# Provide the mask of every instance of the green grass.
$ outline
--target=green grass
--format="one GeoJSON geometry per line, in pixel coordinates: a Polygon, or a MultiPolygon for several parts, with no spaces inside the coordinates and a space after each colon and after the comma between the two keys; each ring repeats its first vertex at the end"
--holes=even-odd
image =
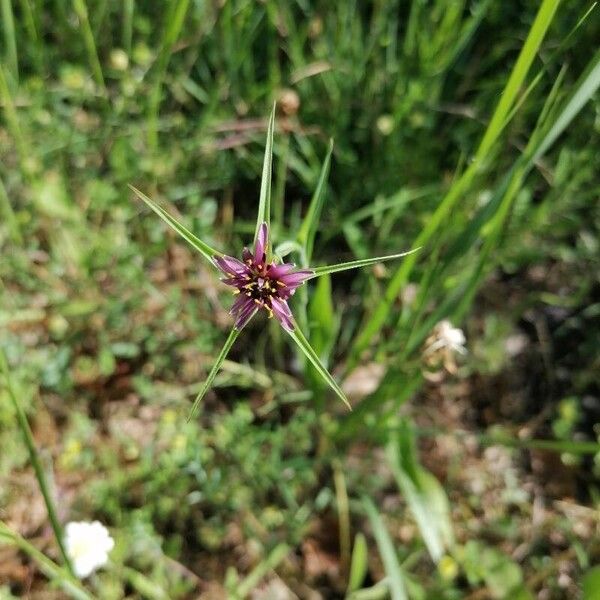
{"type": "Polygon", "coordinates": [[[0,513],[11,528],[1,535],[30,562],[32,579],[11,581],[6,592],[18,597],[31,582],[37,592],[57,583],[81,596],[194,598],[202,587],[198,577],[239,598],[279,580],[301,597],[313,588],[328,597],[460,598],[494,593],[498,597],[579,597],[600,558],[596,542],[580,534],[597,504],[598,407],[598,172],[598,8],[591,2],[383,1],[363,2],[172,2],[165,11],[143,0],[2,1],[0,7],[0,344],[13,386],[0,376],[0,445],[17,449],[0,457],[0,513]],[[226,295],[204,259],[251,242],[258,223],[270,216],[276,252],[300,265],[366,264],[311,283],[296,294],[292,308],[306,337],[291,351],[283,333],[257,319],[237,340],[219,374],[210,371],[231,326],[226,295]],[[52,522],[101,519],[118,540],[110,565],[80,587],[69,580],[46,523],[14,521],[21,503],[42,496],[65,499],[52,522]],[[466,331],[466,357],[424,351],[444,318],[466,331]],[[329,385],[354,408],[347,412],[313,366],[334,373],[329,385]],[[368,259],[420,247],[397,264],[368,259]],[[189,406],[200,390],[203,397],[196,422],[186,422],[189,406]],[[544,498],[546,521],[533,519],[534,496],[544,498]],[[494,469],[494,451],[506,461],[501,477],[494,469]],[[43,490],[29,486],[35,471],[43,490]],[[45,483],[50,463],[56,476],[45,483]]]}

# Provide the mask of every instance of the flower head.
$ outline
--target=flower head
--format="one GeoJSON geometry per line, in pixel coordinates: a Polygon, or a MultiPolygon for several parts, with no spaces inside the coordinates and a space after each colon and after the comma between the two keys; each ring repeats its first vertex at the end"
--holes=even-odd
{"type": "Polygon", "coordinates": [[[435,327],[431,335],[426,343],[425,353],[426,355],[435,353],[441,350],[444,350],[461,354],[466,354],[467,352],[465,345],[466,339],[463,331],[459,328],[454,327],[450,321],[446,319],[439,322],[435,327]]]}
{"type": "Polygon", "coordinates": [[[223,255],[214,258],[214,263],[225,276],[221,281],[235,288],[234,293],[238,295],[230,312],[235,316],[235,328],[241,330],[259,309],[265,309],[270,317],[274,316],[287,331],[292,331],[294,327],[293,317],[287,302],[299,286],[315,274],[312,270],[295,270],[295,265],[291,263],[278,264],[267,256],[269,228],[266,223],[262,223],[259,229],[253,254],[248,248],[244,248],[241,261],[231,256],[223,255]]]}
{"type": "MultiPolygon", "coordinates": [[[[241,330],[260,309],[275,317],[320,376],[347,406],[351,408],[344,392],[323,364],[320,357],[295,322],[287,302],[299,287],[309,279],[347,270],[374,265],[380,262],[396,259],[418,251],[418,246],[407,252],[296,270],[294,264],[288,263],[277,264],[270,256],[269,231],[273,145],[275,122],[275,105],[268,122],[266,145],[258,206],[258,214],[254,240],[254,253],[247,248],[242,251],[242,260],[227,255],[211,247],[142,192],[131,186],[132,191],[154,212],[224,275],[222,281],[233,288],[237,297],[231,310],[235,318],[235,323],[194,401],[189,418],[194,416],[202,399],[212,384],[241,330]]],[[[328,153],[323,164],[317,187],[307,214],[296,235],[296,244],[303,261],[310,260],[314,239],[321,212],[324,189],[334,145],[330,142],[328,153]]]]}
{"type": "Polygon", "coordinates": [[[114,546],[114,541],[105,527],[98,521],[92,522],[69,522],[65,529],[65,549],[72,562],[75,575],[80,578],[85,578],[108,561],[108,555],[114,546]]]}

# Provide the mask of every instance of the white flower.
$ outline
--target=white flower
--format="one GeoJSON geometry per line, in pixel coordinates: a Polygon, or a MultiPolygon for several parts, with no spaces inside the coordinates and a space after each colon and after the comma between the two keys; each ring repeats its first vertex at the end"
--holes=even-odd
{"type": "Polygon", "coordinates": [[[105,527],[98,521],[92,522],[69,522],[65,529],[65,545],[66,551],[72,563],[75,575],[80,578],[85,578],[108,561],[108,553],[114,548],[114,541],[105,527]]]}
{"type": "Polygon", "coordinates": [[[466,354],[467,352],[465,345],[466,339],[463,331],[459,328],[454,328],[449,320],[443,320],[437,324],[434,334],[435,338],[427,348],[425,353],[431,353],[443,348],[462,354],[466,354]]]}

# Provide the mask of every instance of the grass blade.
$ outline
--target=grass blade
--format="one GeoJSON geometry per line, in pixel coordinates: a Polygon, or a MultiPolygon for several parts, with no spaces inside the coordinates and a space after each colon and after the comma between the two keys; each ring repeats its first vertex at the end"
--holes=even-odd
{"type": "MultiPolygon", "coordinates": [[[[491,120],[482,138],[473,161],[469,167],[455,183],[438,206],[415,241],[415,246],[425,245],[435,234],[443,223],[455,204],[462,198],[485,163],[485,160],[508,122],[507,117],[517,98],[518,93],[556,12],[560,0],[544,0],[541,5],[507,83],[501,95],[491,120]]],[[[379,332],[385,323],[390,310],[402,287],[407,281],[416,262],[416,257],[412,256],[399,267],[389,284],[384,295],[369,318],[355,341],[349,360],[349,371],[357,364],[358,358],[369,345],[374,336],[379,332]]]]}
{"type": "Polygon", "coordinates": [[[61,555],[69,572],[73,575],[73,570],[63,542],[64,536],[55,508],[41,463],[39,459],[32,432],[25,414],[18,400],[13,387],[8,364],[4,351],[0,348],[0,370],[3,374],[6,388],[17,418],[18,425],[21,431],[28,450],[29,455],[46,507],[48,514],[61,555]]]}
{"type": "Polygon", "coordinates": [[[66,570],[55,563],[17,533],[13,531],[0,520],[0,544],[2,542],[16,546],[36,562],[42,572],[46,574],[51,580],[55,582],[72,598],[76,600],[94,600],[94,597],[88,593],[82,585],[66,570]]]}
{"type": "Polygon", "coordinates": [[[334,484],[338,517],[339,539],[340,559],[342,572],[346,572],[350,564],[351,542],[351,531],[350,510],[345,477],[341,465],[336,461],[333,466],[334,472],[334,484]]]}
{"type": "Polygon", "coordinates": [[[216,256],[221,256],[222,253],[211,247],[196,236],[156,203],[138,189],[131,185],[127,186],[152,210],[174,230],[212,264],[212,258],[216,256]]]}
{"type": "Polygon", "coordinates": [[[414,452],[414,437],[408,426],[404,425],[397,438],[390,442],[387,449],[388,460],[397,483],[413,515],[432,560],[437,563],[452,544],[453,538],[449,504],[446,494],[437,479],[418,464],[414,452]]]}
{"type": "Polygon", "coordinates": [[[560,0],[544,0],[538,12],[506,85],[490,122],[476,152],[475,161],[481,160],[487,155],[506,124],[506,119],[516,99],[533,61],[557,10],[560,0]]]}
{"type": "Polygon", "coordinates": [[[521,161],[515,169],[507,190],[503,196],[498,209],[488,225],[489,232],[460,303],[455,312],[455,321],[460,322],[468,310],[485,275],[495,262],[489,259],[504,229],[504,224],[525,178],[535,163],[551,146],[562,133],[600,86],[600,50],[595,55],[575,86],[574,90],[566,104],[557,115],[552,115],[552,124],[546,134],[539,138],[534,134],[524,156],[532,156],[527,162],[521,161]]]}
{"type": "Polygon", "coordinates": [[[167,11],[165,28],[163,34],[157,62],[156,77],[150,94],[148,108],[148,144],[152,150],[156,150],[158,143],[158,116],[161,100],[162,85],[167,70],[173,47],[181,32],[189,4],[189,0],[179,0],[170,3],[167,11]]]}
{"type": "Polygon", "coordinates": [[[600,49],[594,56],[586,70],[575,86],[575,90],[569,100],[536,150],[531,160],[532,163],[539,159],[549,148],[564,131],[581,109],[589,100],[593,96],[600,86],[600,49]]]}
{"type": "Polygon", "coordinates": [[[195,416],[201,401],[212,384],[226,357],[233,344],[239,335],[241,331],[233,327],[226,341],[215,362],[194,402],[188,418],[188,422],[195,416]]]}
{"type": "MultiPolygon", "coordinates": [[[[266,144],[264,157],[258,210],[256,227],[254,241],[258,238],[259,229],[262,223],[267,223],[270,230],[270,213],[271,191],[272,168],[273,146],[275,115],[276,107],[274,103],[268,123],[266,144]]],[[[271,241],[269,237],[267,252],[267,256],[270,256],[271,241]]]]}
{"type": "Polygon", "coordinates": [[[106,88],[103,74],[94,38],[89,19],[87,6],[84,0],[73,0],[73,4],[74,10],[78,17],[80,26],[90,65],[94,78],[102,93],[106,93],[106,88]]]}
{"type": "Polygon", "coordinates": [[[0,215],[3,215],[5,221],[10,235],[15,242],[19,244],[23,244],[23,237],[21,233],[19,224],[10,202],[9,198],[1,178],[0,179],[0,215]]]}
{"type": "Polygon", "coordinates": [[[304,254],[308,263],[311,260],[315,236],[324,203],[325,192],[328,175],[330,170],[331,158],[333,150],[333,140],[330,140],[327,153],[321,169],[317,185],[314,193],[307,213],[300,227],[297,237],[298,242],[304,247],[304,254]]]}
{"type": "Polygon", "coordinates": [[[290,547],[286,543],[281,543],[274,548],[265,559],[260,562],[240,583],[236,589],[236,596],[241,599],[247,597],[257,586],[264,577],[271,571],[277,568],[277,567],[290,551],[290,547]]]}
{"type": "Polygon", "coordinates": [[[404,579],[393,544],[392,540],[378,511],[370,498],[364,497],[362,501],[366,512],[371,524],[377,545],[389,580],[390,596],[393,600],[408,600],[404,579]]]}
{"type": "Polygon", "coordinates": [[[135,8],[135,0],[124,0],[123,2],[122,44],[124,49],[129,56],[131,54],[133,31],[133,19],[135,8]]]}
{"type": "Polygon", "coordinates": [[[9,86],[3,66],[0,60],[0,101],[3,105],[5,117],[8,129],[14,140],[20,160],[22,172],[27,175],[28,171],[27,164],[27,160],[29,153],[27,149],[28,145],[26,143],[20,127],[19,119],[16,108],[9,86]]]}
{"type": "Polygon", "coordinates": [[[412,254],[418,251],[421,247],[418,247],[411,250],[396,254],[365,259],[361,259],[338,264],[318,267],[311,267],[311,270],[315,273],[310,277],[313,278],[328,274],[366,266],[399,258],[412,254]]]}
{"type": "Polygon", "coordinates": [[[352,410],[351,406],[346,396],[333,377],[323,365],[318,356],[308,341],[297,326],[292,331],[288,331],[290,336],[312,364],[315,368],[319,375],[323,378],[350,410],[352,410]]]}
{"type": "Polygon", "coordinates": [[[19,77],[18,58],[15,32],[14,17],[12,7],[12,0],[2,0],[2,18],[4,34],[6,61],[9,67],[15,82],[18,82],[19,77]]]}
{"type": "Polygon", "coordinates": [[[348,580],[347,594],[358,590],[362,584],[368,571],[368,549],[366,539],[362,533],[358,533],[355,537],[348,580]]]}

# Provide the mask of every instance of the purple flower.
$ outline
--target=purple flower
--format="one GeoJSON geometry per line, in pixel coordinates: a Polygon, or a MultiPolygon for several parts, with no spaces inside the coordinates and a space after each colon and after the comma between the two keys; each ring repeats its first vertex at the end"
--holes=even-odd
{"type": "MultiPolygon", "coordinates": [[[[132,186],[129,186],[141,200],[205,258],[218,268],[224,276],[221,281],[234,288],[236,296],[231,312],[235,319],[234,325],[193,404],[190,414],[192,419],[241,330],[260,309],[264,309],[270,317],[274,316],[320,376],[347,406],[351,408],[344,392],[323,364],[320,357],[296,324],[288,304],[289,300],[296,290],[309,279],[351,269],[359,268],[394,259],[416,252],[418,248],[391,255],[354,260],[336,264],[296,270],[294,264],[288,263],[277,264],[270,255],[269,230],[271,181],[275,111],[274,106],[269,121],[259,201],[254,253],[244,247],[241,260],[224,254],[204,242],[146,195],[132,186]]],[[[307,214],[295,238],[304,261],[310,257],[321,208],[322,195],[333,148],[330,142],[328,154],[323,165],[318,185],[307,214]]]]}
{"type": "Polygon", "coordinates": [[[241,261],[233,257],[222,255],[213,258],[215,265],[225,276],[221,281],[235,288],[234,293],[238,295],[230,312],[235,318],[235,328],[241,330],[259,309],[265,309],[270,317],[274,316],[287,331],[294,330],[294,320],[287,301],[306,280],[314,276],[314,270],[295,270],[294,264],[288,263],[278,264],[267,257],[268,239],[269,233],[267,223],[262,223],[259,228],[253,254],[248,248],[244,248],[241,261]]]}

